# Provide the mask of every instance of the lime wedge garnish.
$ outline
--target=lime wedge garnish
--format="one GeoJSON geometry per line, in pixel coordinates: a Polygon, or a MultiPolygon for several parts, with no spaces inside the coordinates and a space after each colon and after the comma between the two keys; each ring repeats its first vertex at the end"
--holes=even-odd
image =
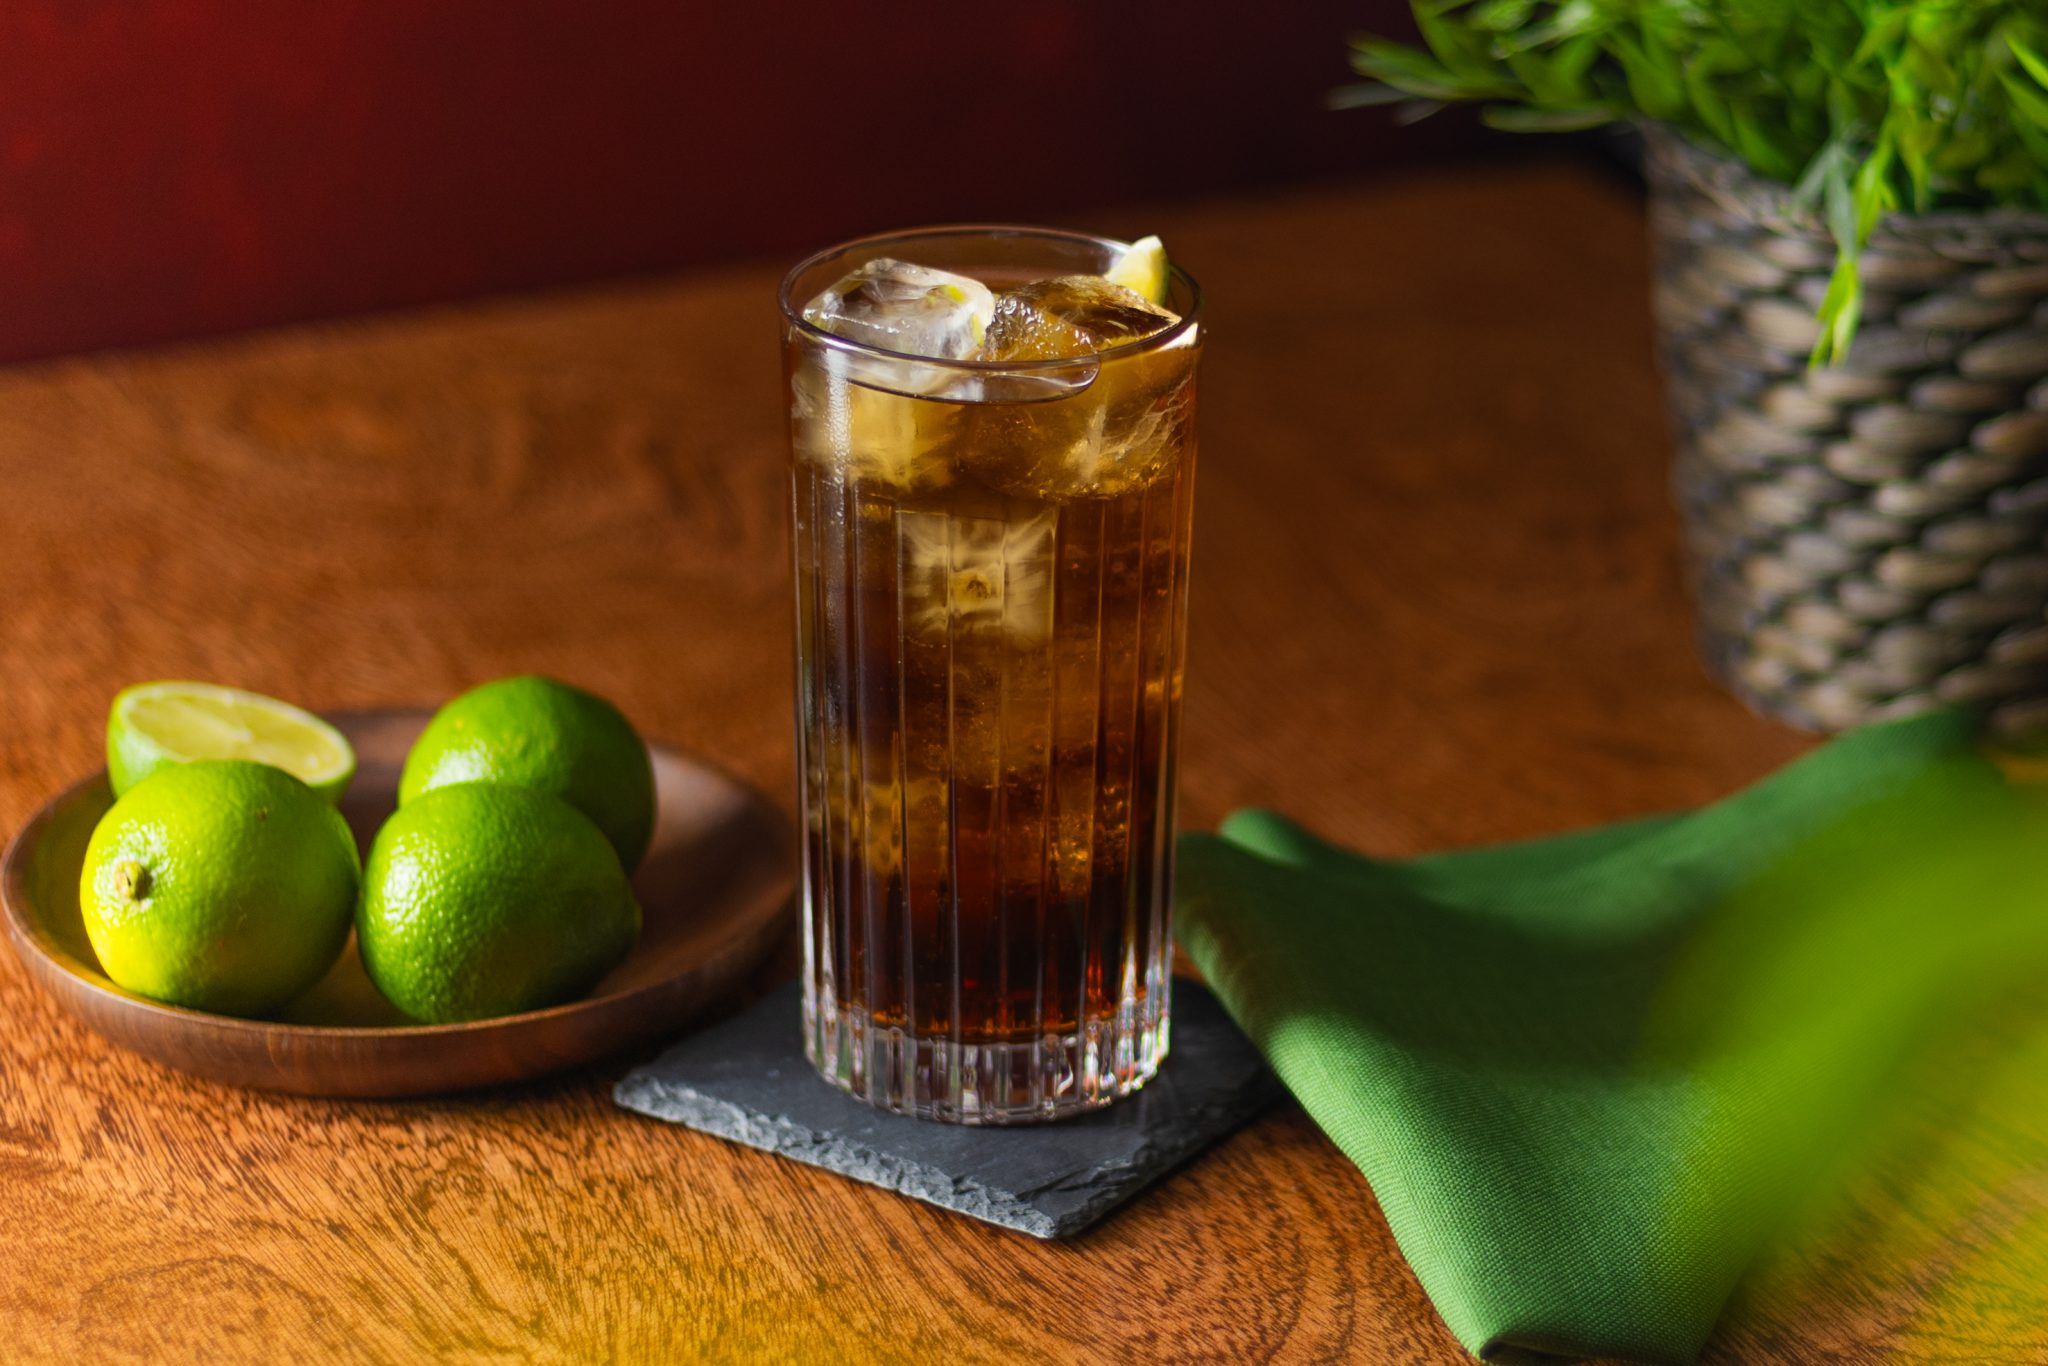
{"type": "Polygon", "coordinates": [[[1147,236],[1129,246],[1104,275],[1110,282],[1129,288],[1152,303],[1163,305],[1167,299],[1168,261],[1161,239],[1157,236],[1147,236]]]}
{"type": "Polygon", "coordinates": [[[345,737],[326,721],[300,708],[259,694],[213,684],[182,681],[161,681],[133,685],[115,697],[107,726],[108,774],[118,797],[164,765],[211,759],[242,759],[270,765],[288,771],[331,800],[338,800],[355,771],[355,756],[345,737]]]}

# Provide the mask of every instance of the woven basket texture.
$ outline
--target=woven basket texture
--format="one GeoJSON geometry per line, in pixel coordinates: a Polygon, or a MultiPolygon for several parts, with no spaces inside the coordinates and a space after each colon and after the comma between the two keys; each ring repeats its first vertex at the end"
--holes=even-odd
{"type": "Polygon", "coordinates": [[[2003,738],[2026,739],[2048,732],[2048,214],[2014,210],[1890,216],[1861,261],[1866,291],[1862,325],[1845,359],[1817,370],[1807,363],[1836,249],[1814,215],[1793,204],[1788,189],[1660,128],[1646,130],[1656,271],[1655,303],[1676,437],[1675,493],[1683,516],[1703,652],[1711,669],[1757,710],[1803,728],[1827,732],[1953,702],[1984,704],[2003,738]]]}

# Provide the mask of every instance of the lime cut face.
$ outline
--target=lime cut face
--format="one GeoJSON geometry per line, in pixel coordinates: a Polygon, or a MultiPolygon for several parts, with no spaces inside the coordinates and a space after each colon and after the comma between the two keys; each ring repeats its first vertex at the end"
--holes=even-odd
{"type": "Polygon", "coordinates": [[[187,681],[159,681],[133,685],[115,697],[107,725],[107,750],[110,780],[119,797],[165,766],[207,760],[240,760],[265,764],[292,774],[331,802],[340,799],[356,769],[356,758],[346,738],[334,727],[314,714],[268,696],[220,685],[187,681]]]}

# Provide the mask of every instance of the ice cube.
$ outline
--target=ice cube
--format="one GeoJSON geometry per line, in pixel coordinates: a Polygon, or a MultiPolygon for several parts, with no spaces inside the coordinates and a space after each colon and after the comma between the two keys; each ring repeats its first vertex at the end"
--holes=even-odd
{"type": "MultiPolygon", "coordinates": [[[[1048,402],[991,404],[969,411],[969,429],[959,445],[963,461],[987,484],[1009,495],[1041,499],[1117,496],[1149,484],[1170,468],[1190,443],[1197,336],[1190,330],[1148,352],[1105,359],[1090,383],[1071,395],[1048,402]]],[[[1150,336],[1178,322],[1176,315],[1100,277],[1074,276],[1037,281],[1000,295],[982,354],[990,359],[1031,360],[1085,356],[1150,336]]]]}
{"type": "Polygon", "coordinates": [[[803,319],[822,330],[881,350],[936,359],[963,359],[973,355],[982,344],[995,304],[989,287],[971,278],[886,257],[871,260],[814,298],[803,310],[803,319]]]}
{"type": "Polygon", "coordinates": [[[1041,641],[1050,633],[1052,572],[1057,514],[1053,509],[1015,508],[1015,516],[977,517],[903,511],[898,520],[902,543],[902,596],[907,612],[906,629],[920,635],[1001,633],[1005,639],[1020,646],[1041,641]]]}
{"type": "MultiPolygon", "coordinates": [[[[927,776],[870,778],[850,793],[844,768],[826,776],[820,801],[809,813],[809,824],[816,835],[844,843],[843,849],[857,850],[867,875],[882,883],[902,873],[906,824],[927,831],[945,831],[950,809],[948,785],[941,779],[927,776]]],[[[842,732],[828,735],[823,746],[844,764],[857,749],[855,738],[842,732]]],[[[861,753],[859,759],[868,773],[888,774],[889,754],[861,753]]]]}
{"type": "Polygon", "coordinates": [[[1113,498],[1147,487],[1173,469],[1192,444],[1193,388],[1191,355],[1161,355],[1130,362],[1130,371],[1104,374],[1094,387],[1074,397],[1049,403],[1009,405],[976,411],[972,437],[963,445],[974,472],[990,486],[1015,496],[1040,499],[1113,498]]]}
{"type": "Polygon", "coordinates": [[[798,369],[792,379],[792,435],[797,457],[878,493],[893,496],[942,488],[953,480],[953,467],[947,448],[961,428],[961,405],[935,398],[914,397],[856,382],[869,377],[874,359],[826,351],[798,369]]]}
{"type": "Polygon", "coordinates": [[[1151,335],[1178,321],[1178,316],[1125,287],[1096,276],[1075,275],[1038,280],[997,296],[982,353],[985,358],[1000,360],[1037,360],[1084,356],[1151,335]]]}

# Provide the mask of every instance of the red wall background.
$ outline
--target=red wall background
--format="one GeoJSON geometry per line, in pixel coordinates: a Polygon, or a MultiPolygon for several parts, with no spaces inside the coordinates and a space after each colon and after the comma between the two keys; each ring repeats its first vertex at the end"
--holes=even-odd
{"type": "Polygon", "coordinates": [[[1278,0],[1259,6],[1200,0],[1042,0],[1021,4],[686,3],[682,0],[10,0],[0,8],[0,361],[681,266],[738,255],[785,254],[854,232],[955,217],[1056,219],[1088,206],[1190,196],[1356,171],[1383,159],[1423,156],[1459,135],[1454,127],[1394,130],[1380,112],[1326,113],[1322,97],[1346,79],[1344,36],[1405,25],[1405,0],[1278,0]]]}

